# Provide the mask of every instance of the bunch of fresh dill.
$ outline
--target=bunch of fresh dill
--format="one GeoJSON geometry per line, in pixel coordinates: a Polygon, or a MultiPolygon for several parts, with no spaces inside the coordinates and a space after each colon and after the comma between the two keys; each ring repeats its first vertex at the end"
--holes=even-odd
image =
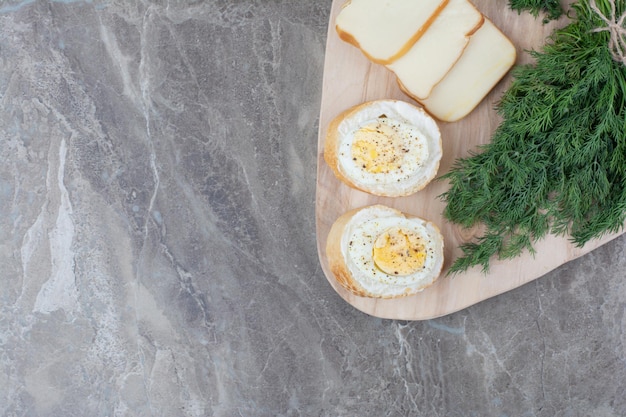
{"type": "MultiPolygon", "coordinates": [[[[568,235],[578,247],[607,233],[620,231],[626,219],[626,67],[612,58],[608,45],[611,35],[607,30],[596,31],[607,24],[592,10],[588,0],[581,0],[573,6],[574,20],[567,26],[554,32],[540,52],[531,52],[536,62],[532,65],[516,67],[513,71],[513,81],[496,107],[503,120],[488,143],[466,158],[457,159],[450,172],[441,177],[449,181],[450,187],[441,197],[446,203],[444,214],[447,219],[464,227],[484,225],[484,233],[477,240],[461,245],[463,255],[453,262],[450,273],[457,273],[477,265],[488,271],[491,257],[502,259],[516,257],[526,250],[534,253],[533,243],[549,234],[568,235]]],[[[611,0],[596,0],[597,6],[607,16],[611,16],[611,0]]],[[[617,16],[625,12],[625,1],[615,0],[617,16]]]]}
{"type": "Polygon", "coordinates": [[[564,12],[559,0],[509,0],[509,4],[510,8],[519,12],[526,11],[530,12],[533,16],[538,16],[541,12],[545,13],[545,20],[551,20],[558,19],[564,12]]]}

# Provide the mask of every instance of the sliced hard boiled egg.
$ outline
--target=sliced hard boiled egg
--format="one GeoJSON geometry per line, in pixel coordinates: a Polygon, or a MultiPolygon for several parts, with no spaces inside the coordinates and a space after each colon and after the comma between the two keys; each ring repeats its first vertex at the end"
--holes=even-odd
{"type": "Polygon", "coordinates": [[[337,177],[351,187],[376,195],[394,197],[403,196],[415,193],[427,185],[436,175],[442,155],[441,135],[437,124],[423,109],[399,100],[375,100],[353,107],[336,117],[329,126],[324,147],[324,158],[337,177]]]}
{"type": "Polygon", "coordinates": [[[439,229],[432,223],[414,216],[407,215],[398,210],[382,205],[374,205],[344,213],[332,226],[327,240],[326,253],[331,270],[340,285],[359,296],[381,298],[395,298],[415,294],[432,284],[440,275],[444,260],[444,241],[439,229]]]}

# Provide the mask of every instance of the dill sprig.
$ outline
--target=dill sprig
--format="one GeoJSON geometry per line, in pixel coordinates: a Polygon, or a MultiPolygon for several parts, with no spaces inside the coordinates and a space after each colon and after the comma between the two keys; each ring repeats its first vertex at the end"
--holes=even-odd
{"type": "MultiPolygon", "coordinates": [[[[576,16],[568,26],[554,31],[540,52],[531,51],[535,64],[515,67],[512,82],[496,107],[503,120],[489,142],[467,157],[456,160],[451,171],[441,177],[449,181],[450,187],[441,197],[446,204],[444,214],[447,219],[466,228],[482,225],[484,229],[482,236],[461,246],[463,254],[451,266],[450,273],[456,273],[478,265],[487,272],[491,258],[507,259],[519,256],[524,250],[534,254],[533,244],[548,234],[568,235],[574,244],[581,246],[590,240],[621,229],[626,218],[626,66],[613,60],[607,45],[609,38],[608,31],[593,31],[604,24],[589,7],[589,0],[581,0],[572,6],[576,16]]],[[[609,0],[597,0],[598,7],[609,15],[609,0]]],[[[617,1],[618,15],[624,12],[624,2],[617,1]]]]}
{"type": "Polygon", "coordinates": [[[526,10],[536,17],[541,13],[545,13],[545,21],[558,19],[564,12],[564,11],[559,0],[509,0],[509,5],[511,9],[515,10],[519,13],[526,10]]]}

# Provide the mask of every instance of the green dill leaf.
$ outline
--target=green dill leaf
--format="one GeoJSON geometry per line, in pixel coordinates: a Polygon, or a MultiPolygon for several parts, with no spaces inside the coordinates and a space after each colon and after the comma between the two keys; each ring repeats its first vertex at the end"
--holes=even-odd
{"type": "Polygon", "coordinates": [[[546,21],[557,19],[563,14],[563,10],[559,1],[560,0],[510,0],[509,3],[510,8],[519,12],[526,11],[530,12],[534,17],[538,16],[541,12],[546,13],[546,21]]]}
{"type": "MultiPolygon", "coordinates": [[[[548,234],[569,235],[574,244],[581,246],[590,240],[623,229],[626,218],[626,66],[613,60],[608,47],[608,31],[592,31],[605,23],[590,9],[588,0],[581,0],[572,6],[576,17],[569,25],[554,32],[541,50],[531,52],[536,63],[514,68],[512,83],[496,107],[502,121],[488,144],[479,147],[475,153],[455,161],[450,171],[440,178],[449,182],[449,189],[440,196],[445,203],[444,216],[450,221],[467,228],[483,225],[485,234],[461,246],[462,254],[451,266],[450,273],[458,273],[477,265],[487,272],[491,258],[510,259],[526,251],[534,253],[533,244],[548,234]]],[[[603,12],[610,10],[608,0],[596,0],[603,12]]],[[[624,11],[625,2],[616,2],[618,16],[624,11]]]]}

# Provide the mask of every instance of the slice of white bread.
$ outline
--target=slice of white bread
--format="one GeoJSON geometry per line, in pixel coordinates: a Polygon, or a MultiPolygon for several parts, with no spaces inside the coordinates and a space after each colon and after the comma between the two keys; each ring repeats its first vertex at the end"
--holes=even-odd
{"type": "Polygon", "coordinates": [[[326,253],[330,269],[339,284],[353,294],[362,297],[385,298],[395,298],[416,294],[435,282],[441,274],[444,262],[444,240],[437,226],[430,222],[380,204],[360,208],[349,211],[339,217],[332,226],[327,239],[326,253]],[[392,248],[384,238],[394,236],[397,249],[388,252],[383,249],[392,248]],[[401,244],[402,234],[418,237],[418,239],[406,239],[407,246],[401,244]],[[400,274],[395,268],[410,265],[411,271],[402,270],[400,274]],[[383,256],[377,256],[381,247],[384,251],[383,256]],[[423,264],[413,264],[418,259],[422,259],[423,264]],[[388,265],[393,268],[386,272],[388,265]]]}
{"type": "Polygon", "coordinates": [[[428,28],[434,19],[447,4],[449,0],[348,0],[339,13],[335,21],[336,30],[341,39],[352,44],[360,49],[372,61],[381,64],[388,64],[404,54],[420,37],[428,28]]]}
{"type": "Polygon", "coordinates": [[[434,20],[429,28],[411,48],[402,56],[386,67],[396,74],[401,89],[409,95],[418,99],[426,99],[435,85],[442,80],[462,54],[469,41],[470,36],[479,29],[484,20],[482,13],[468,0],[449,0],[448,4],[434,20]]]}
{"type": "Polygon", "coordinates": [[[432,90],[429,96],[425,100],[414,96],[407,91],[407,94],[411,96],[424,106],[429,113],[439,120],[449,122],[457,121],[471,112],[485,97],[510,69],[514,65],[516,58],[516,49],[509,39],[486,17],[484,22],[480,28],[471,36],[468,44],[460,58],[446,75],[432,90]]]}

